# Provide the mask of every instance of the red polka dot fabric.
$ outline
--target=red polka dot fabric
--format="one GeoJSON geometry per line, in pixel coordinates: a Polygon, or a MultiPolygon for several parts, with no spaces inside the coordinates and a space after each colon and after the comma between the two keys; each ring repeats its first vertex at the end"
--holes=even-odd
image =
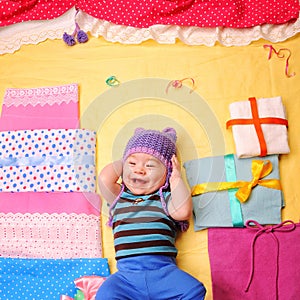
{"type": "Polygon", "coordinates": [[[43,0],[18,0],[20,1],[12,0],[9,1],[5,0],[0,0],[0,26],[10,25],[15,23],[36,20],[47,20],[56,18],[63,14],[72,7],[76,4],[76,0],[67,1],[43,0]]]}
{"type": "Polygon", "coordinates": [[[59,16],[75,5],[83,11],[94,17],[111,22],[115,24],[144,28],[157,24],[206,27],[216,27],[220,26],[236,28],[245,28],[265,24],[282,24],[294,19],[297,19],[299,15],[299,0],[293,0],[216,0],[207,1],[203,0],[104,0],[100,1],[88,0],[60,1],[51,1],[47,0],[35,1],[0,1],[0,26],[7,25],[18,22],[32,20],[40,20],[51,19],[59,16]]]}
{"type": "Polygon", "coordinates": [[[251,27],[267,23],[272,24],[277,24],[284,23],[292,19],[298,18],[299,12],[299,0],[242,0],[238,1],[228,0],[212,0],[208,1],[202,0],[104,0],[97,5],[95,1],[89,0],[81,0],[79,6],[83,11],[97,18],[106,20],[116,24],[144,28],[157,24],[206,27],[214,27],[221,26],[239,28],[251,27]]]}

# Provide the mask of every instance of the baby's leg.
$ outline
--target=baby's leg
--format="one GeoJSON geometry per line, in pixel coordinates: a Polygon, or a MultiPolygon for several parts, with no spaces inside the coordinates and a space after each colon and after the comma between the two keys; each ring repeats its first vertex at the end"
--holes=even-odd
{"type": "Polygon", "coordinates": [[[169,268],[164,268],[159,271],[154,271],[151,275],[151,272],[148,272],[147,283],[153,283],[148,288],[150,292],[150,299],[161,300],[203,300],[206,294],[206,290],[203,284],[195,278],[189,274],[181,270],[176,266],[169,268]],[[159,275],[155,274],[155,272],[159,272],[159,275]]]}
{"type": "Polygon", "coordinates": [[[138,272],[139,274],[132,272],[127,272],[126,277],[121,274],[123,273],[118,271],[107,278],[103,283],[97,292],[95,300],[129,300],[148,299],[146,295],[148,294],[144,295],[145,287],[145,281],[142,272],[138,272]]]}

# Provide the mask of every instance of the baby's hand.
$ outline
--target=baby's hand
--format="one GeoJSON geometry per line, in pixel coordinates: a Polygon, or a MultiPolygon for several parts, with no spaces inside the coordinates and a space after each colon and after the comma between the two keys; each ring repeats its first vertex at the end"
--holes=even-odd
{"type": "Polygon", "coordinates": [[[171,160],[172,164],[172,172],[170,178],[170,183],[176,183],[177,180],[181,178],[181,167],[179,162],[176,156],[174,155],[173,155],[171,160]]]}

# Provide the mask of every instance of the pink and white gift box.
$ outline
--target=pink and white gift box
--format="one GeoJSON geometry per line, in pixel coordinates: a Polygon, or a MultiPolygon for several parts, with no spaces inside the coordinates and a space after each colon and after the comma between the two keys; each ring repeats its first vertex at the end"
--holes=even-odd
{"type": "Polygon", "coordinates": [[[288,122],[286,118],[285,109],[280,96],[279,97],[254,99],[249,97],[249,101],[243,101],[231,103],[229,107],[231,119],[226,123],[227,128],[231,126],[236,149],[236,154],[239,158],[259,156],[264,156],[274,154],[286,154],[290,152],[287,129],[288,122]]]}
{"type": "Polygon", "coordinates": [[[63,192],[95,192],[96,188],[95,159],[96,132],[83,129],[40,129],[36,130],[28,130],[8,131],[0,132],[0,192],[25,192],[29,191],[38,192],[52,192],[56,191],[63,192]]]}

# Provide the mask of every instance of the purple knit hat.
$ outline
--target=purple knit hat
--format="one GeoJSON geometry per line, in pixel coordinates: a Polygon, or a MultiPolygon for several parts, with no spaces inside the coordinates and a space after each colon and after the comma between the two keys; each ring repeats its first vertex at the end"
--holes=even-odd
{"type": "Polygon", "coordinates": [[[131,154],[138,153],[144,153],[152,155],[158,159],[164,164],[167,169],[169,169],[171,165],[171,159],[174,154],[176,154],[176,138],[177,140],[176,131],[172,128],[165,128],[162,132],[155,130],[146,130],[142,128],[136,128],[134,135],[130,139],[125,149],[123,157],[124,162],[131,154]]]}
{"type": "MultiPolygon", "coordinates": [[[[172,166],[171,159],[174,154],[176,154],[176,143],[177,137],[175,129],[168,127],[161,131],[155,130],[148,130],[141,128],[137,128],[132,136],[128,142],[123,155],[123,162],[132,154],[137,153],[145,153],[153,156],[161,161],[165,166],[167,170],[167,174],[165,183],[159,190],[160,197],[163,209],[168,216],[169,214],[166,202],[163,195],[163,190],[169,187],[169,180],[172,170],[172,166]]],[[[125,186],[122,182],[122,187],[119,195],[113,202],[110,207],[110,214],[109,225],[112,225],[112,211],[124,190],[125,186]]],[[[186,222],[179,222],[182,231],[185,231],[187,229],[186,222]]]]}

